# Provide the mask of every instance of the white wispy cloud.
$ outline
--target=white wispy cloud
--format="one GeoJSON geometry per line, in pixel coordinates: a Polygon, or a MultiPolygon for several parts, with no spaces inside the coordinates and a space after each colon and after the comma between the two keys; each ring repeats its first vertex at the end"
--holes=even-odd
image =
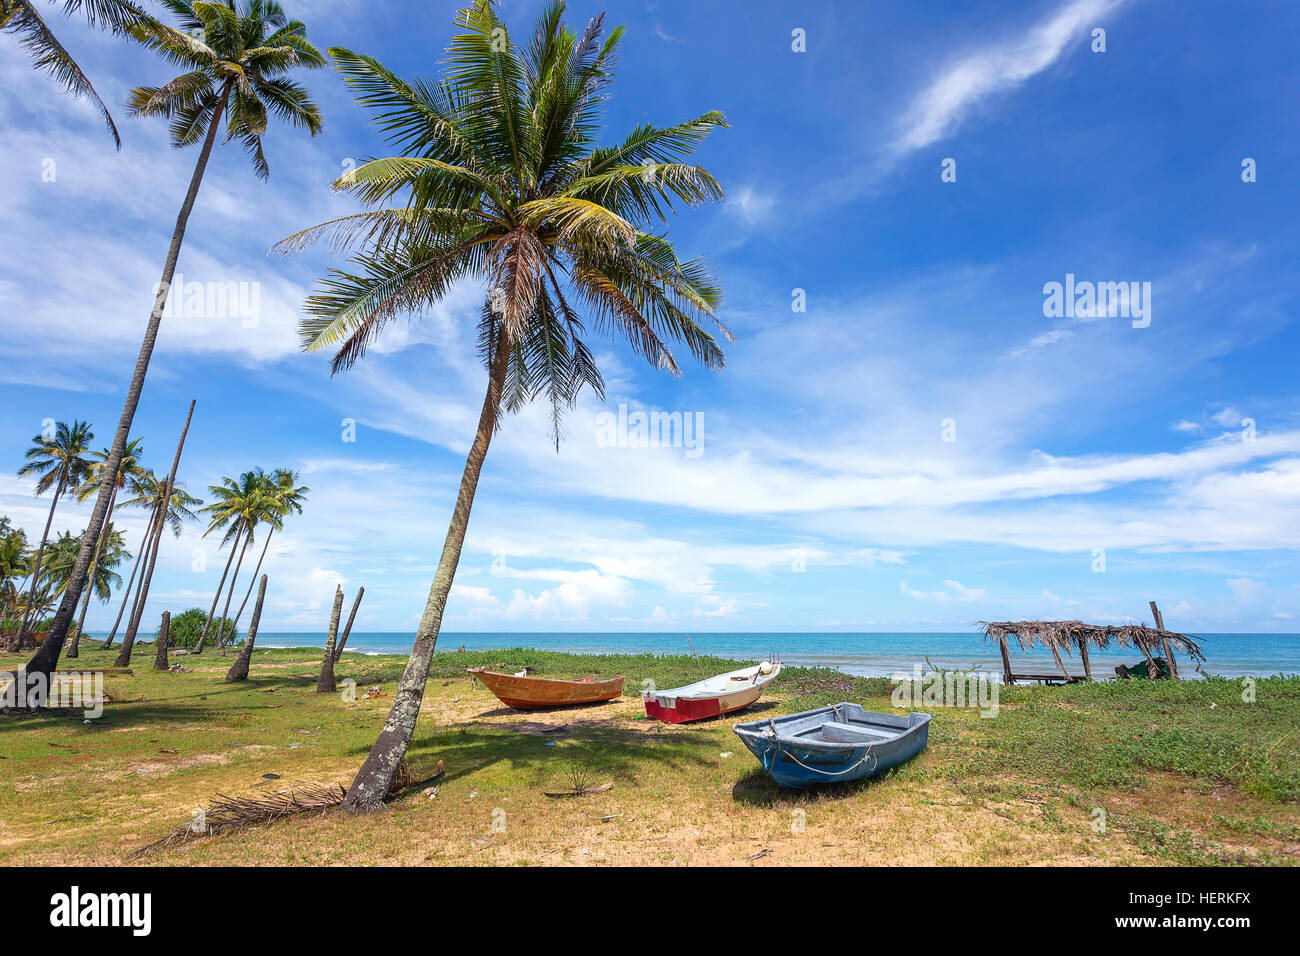
{"type": "Polygon", "coordinates": [[[1086,28],[1097,25],[1096,20],[1121,5],[1125,0],[1072,0],[1043,20],[1015,37],[961,57],[945,66],[937,77],[916,97],[901,123],[891,149],[900,154],[924,147],[952,134],[972,110],[994,95],[1014,90],[1061,59],[1071,41],[1083,35],[1086,28]]]}

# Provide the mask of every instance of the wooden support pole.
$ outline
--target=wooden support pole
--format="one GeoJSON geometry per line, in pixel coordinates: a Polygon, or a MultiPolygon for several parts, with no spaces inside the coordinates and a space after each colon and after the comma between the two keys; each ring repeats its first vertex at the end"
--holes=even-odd
{"type": "Polygon", "coordinates": [[[1004,683],[1008,685],[1014,684],[1008,652],[1006,634],[999,635],[999,640],[1001,655],[1004,667],[1004,683]]]}
{"type": "Polygon", "coordinates": [[[1172,647],[1165,633],[1165,629],[1162,616],[1154,600],[1149,602],[1157,630],[1161,632],[1161,639],[1165,655],[1170,667],[1172,677],[1176,680],[1180,679],[1172,647]]]}
{"type": "Polygon", "coordinates": [[[1078,642],[1086,679],[1091,680],[1091,676],[1090,665],[1087,646],[1087,640],[1086,635],[1080,634],[1078,642]]]}

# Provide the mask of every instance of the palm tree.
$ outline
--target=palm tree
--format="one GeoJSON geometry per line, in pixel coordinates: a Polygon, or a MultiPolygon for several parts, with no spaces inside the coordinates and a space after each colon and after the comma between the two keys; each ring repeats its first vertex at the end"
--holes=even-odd
{"type": "MultiPolygon", "coordinates": [[[[179,148],[202,143],[174,230],[105,471],[110,478],[97,495],[90,523],[93,530],[103,526],[109,495],[124,451],[145,380],[189,217],[219,130],[224,122],[225,141],[239,138],[261,179],[270,174],[260,144],[271,115],[316,134],[322,125],[319,110],[305,89],[285,77],[294,67],[315,68],[324,65],[324,58],[305,38],[305,25],[289,18],[275,0],[249,0],[245,3],[166,0],[166,5],[177,18],[179,29],[152,22],[132,26],[131,35],[186,71],[158,88],[144,87],[132,91],[130,103],[133,114],[169,117],[172,144],[179,148]]],[[[42,646],[28,664],[28,672],[53,673],[87,575],[95,542],[92,534],[85,540],[85,553],[78,556],[70,584],[42,646]]]]}
{"type": "MultiPolygon", "coordinates": [[[[163,496],[164,482],[152,470],[145,468],[131,482],[133,497],[122,502],[120,506],[146,509],[150,517],[136,562],[123,595],[123,602],[111,632],[100,649],[108,649],[112,644],[128,603],[132,606],[132,615],[128,622],[135,617],[134,612],[145,589],[145,579],[142,575],[137,586],[136,577],[156,535],[161,533],[158,524],[159,505],[163,496]]],[[[170,530],[179,539],[186,521],[197,519],[194,508],[203,504],[203,500],[191,495],[178,484],[172,490],[163,522],[163,530],[170,530]]]]}
{"type": "Polygon", "coordinates": [[[44,433],[33,438],[34,445],[24,454],[27,462],[18,472],[18,476],[38,475],[36,490],[38,497],[53,487],[54,491],[45,528],[34,559],[28,605],[18,632],[9,648],[11,651],[21,648],[26,638],[26,630],[34,607],[32,599],[40,576],[44,552],[57,505],[65,490],[81,484],[90,472],[91,464],[87,457],[94,435],[87,423],[75,419],[71,426],[61,422],[57,423],[51,436],[44,433]]]}
{"type": "Polygon", "coordinates": [[[723,351],[696,320],[713,319],[722,295],[707,266],[679,260],[662,227],[676,202],[691,206],[722,197],[720,185],[701,167],[683,163],[698,142],[726,121],[717,111],[664,129],[643,123],[615,146],[596,146],[597,127],[621,27],[602,40],[602,16],[591,19],[581,37],[563,26],[564,3],[551,2],[525,48],[515,45],[488,0],[481,0],[457,16],[463,30],[448,46],[443,79],[405,82],[374,59],[338,47],[330,50],[336,66],[401,155],[369,162],[334,184],[337,190],[355,194],[371,209],[308,229],[281,242],[283,252],[324,237],[357,247],[351,268],[333,271],[307,303],[301,331],[306,350],[336,346],[334,372],[351,366],[390,319],[436,304],[456,279],[477,278],[486,288],[478,336],[489,378],[478,427],[469,452],[448,532],[410,657],[386,723],[348,792],[344,806],[356,812],[381,806],[414,730],[444,610],[462,547],[479,474],[502,407],[512,412],[540,394],[550,402],[556,442],[561,418],[585,384],[603,397],[601,376],[584,341],[583,309],[597,332],[615,332],[656,367],[680,373],[666,340],[679,340],[707,368],[723,367],[723,351]]]}
{"type": "Polygon", "coordinates": [[[8,619],[12,610],[16,610],[19,598],[18,594],[17,579],[26,577],[31,571],[31,556],[28,550],[25,532],[21,529],[13,526],[8,516],[0,516],[0,621],[8,619]]]}
{"type": "MultiPolygon", "coordinates": [[[[140,457],[143,449],[141,439],[134,439],[129,442],[122,458],[110,496],[105,525],[111,527],[112,517],[118,494],[122,487],[141,476],[144,471],[140,464],[140,457]]],[[[74,492],[79,502],[83,501],[98,491],[99,485],[105,479],[106,464],[111,456],[111,449],[90,453],[95,460],[91,467],[90,477],[74,492]]],[[[74,658],[79,657],[79,645],[90,601],[92,589],[86,588],[67,657],[74,658]]],[[[103,544],[102,540],[97,542],[88,573],[90,582],[95,580],[103,544]]]]}
{"type": "Polygon", "coordinates": [[[53,600],[63,593],[66,588],[80,540],[70,532],[65,530],[47,544],[44,565],[38,575],[34,574],[34,591],[28,602],[28,611],[35,611],[34,620],[38,622],[48,610],[53,600]]]}
{"type": "Polygon", "coordinates": [[[256,582],[273,533],[283,528],[283,518],[289,514],[301,514],[303,510],[302,504],[310,490],[307,486],[297,486],[298,474],[290,469],[277,469],[268,480],[267,491],[270,501],[265,520],[268,525],[268,529],[261,554],[251,577],[249,586],[233,622],[232,631],[237,634],[238,624],[256,582]]]}
{"type": "MultiPolygon", "coordinates": [[[[52,75],[66,92],[88,100],[102,116],[118,149],[121,143],[115,124],[107,108],[82,70],[54,34],[31,0],[0,0],[0,31],[9,31],[18,35],[34,62],[35,67],[52,75]]],[[[83,13],[91,26],[105,26],[115,34],[122,34],[133,26],[149,22],[149,18],[137,5],[126,0],[65,0],[64,14],[83,13]]]]}
{"type": "Polygon", "coordinates": [[[206,643],[206,638],[233,562],[238,554],[234,577],[230,577],[230,589],[220,621],[216,638],[218,645],[224,644],[227,636],[226,625],[229,607],[244,553],[252,542],[255,526],[276,513],[276,505],[268,491],[271,482],[260,468],[242,474],[238,481],[223,477],[222,484],[209,487],[216,500],[202,510],[212,515],[208,529],[204,533],[204,537],[216,530],[225,529],[221,543],[231,545],[231,551],[199,641],[192,653],[202,653],[206,643]]]}

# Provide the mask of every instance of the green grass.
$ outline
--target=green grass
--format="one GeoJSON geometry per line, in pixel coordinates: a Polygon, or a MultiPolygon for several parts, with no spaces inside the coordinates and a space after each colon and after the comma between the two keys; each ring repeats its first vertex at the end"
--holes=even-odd
{"type": "MultiPolygon", "coordinates": [[[[765,848],[763,863],[1291,863],[1300,851],[1300,678],[1258,680],[1253,704],[1242,699],[1242,683],[1228,680],[1003,688],[997,717],[985,720],[974,710],[935,708],[928,750],[919,758],[875,780],[797,795],[777,789],[731,732],[732,717],[675,727],[646,720],[638,698],[646,680],[667,688],[739,666],[725,658],[640,655],[578,655],[515,648],[436,655],[409,760],[421,775],[446,761],[435,800],[410,790],[393,802],[391,812],[364,818],[313,815],[164,851],[148,862],[179,864],[342,863],[740,863],[765,848]],[[607,705],[530,715],[508,710],[465,676],[473,665],[557,677],[625,675],[625,698],[607,705]],[[569,788],[574,770],[615,786],[607,793],[563,801],[543,796],[569,788]],[[504,833],[490,827],[494,810],[510,822],[504,833]],[[1092,827],[1098,810],[1106,812],[1104,833],[1092,827]]],[[[346,784],[369,748],[389,708],[404,657],[349,655],[336,668],[338,680],[382,688],[382,697],[352,702],[314,692],[319,650],[258,650],[247,683],[222,682],[234,655],[173,656],[191,673],[154,673],[152,645],[139,646],[132,675],[108,675],[105,715],[87,725],[77,713],[0,717],[0,861],[118,865],[129,851],[181,825],[215,793],[251,793],[300,781],[346,784]]],[[[888,679],[852,677],[823,669],[787,668],[749,715],[772,716],[846,700],[894,713],[888,679]]],[[[93,644],[68,668],[110,667],[117,649],[102,653],[93,644]]],[[[24,658],[0,653],[0,670],[18,667],[24,658]]]]}

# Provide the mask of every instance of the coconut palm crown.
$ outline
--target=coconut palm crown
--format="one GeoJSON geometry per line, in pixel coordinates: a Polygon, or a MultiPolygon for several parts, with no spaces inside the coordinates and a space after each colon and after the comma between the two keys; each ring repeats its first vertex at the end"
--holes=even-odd
{"type": "Polygon", "coordinates": [[[337,46],[328,52],[362,105],[376,111],[376,123],[400,155],[370,161],[341,177],[333,187],[358,198],[369,209],[312,227],[279,243],[285,253],[322,238],[356,252],[350,268],[333,270],[306,304],[301,333],[306,350],[335,347],[334,372],[351,367],[390,319],[431,306],[463,277],[481,280],[487,292],[478,330],[485,365],[503,342],[511,353],[500,396],[510,412],[541,394],[550,400],[557,441],[560,417],[585,384],[603,398],[603,381],[584,338],[584,312],[596,333],[617,333],[653,365],[681,374],[669,342],[681,342],[705,367],[720,368],[725,358],[714,337],[699,324],[703,318],[731,337],[715,316],[722,292],[702,261],[681,261],[660,227],[678,204],[689,206],[723,198],[720,186],[704,168],[683,162],[709,133],[727,122],[716,110],[667,128],[643,123],[614,146],[596,145],[600,114],[623,29],[615,28],[602,40],[602,15],[592,19],[580,36],[563,26],[564,3],[550,3],[528,43],[517,45],[487,0],[460,12],[441,80],[403,80],[374,59],[337,46]]]}
{"type": "Polygon", "coordinates": [[[324,56],[306,40],[304,24],[288,18],[276,0],[248,0],[244,3],[167,0],[162,4],[174,14],[179,28],[153,23],[134,26],[130,31],[136,39],[185,71],[160,87],[140,87],[132,90],[128,102],[132,115],[161,116],[171,120],[169,129],[172,145],[180,148],[200,143],[215,124],[225,123],[225,140],[240,139],[260,179],[270,174],[261,146],[270,115],[316,134],[321,127],[321,113],[306,90],[283,75],[295,67],[316,68],[325,64],[324,56]]]}

